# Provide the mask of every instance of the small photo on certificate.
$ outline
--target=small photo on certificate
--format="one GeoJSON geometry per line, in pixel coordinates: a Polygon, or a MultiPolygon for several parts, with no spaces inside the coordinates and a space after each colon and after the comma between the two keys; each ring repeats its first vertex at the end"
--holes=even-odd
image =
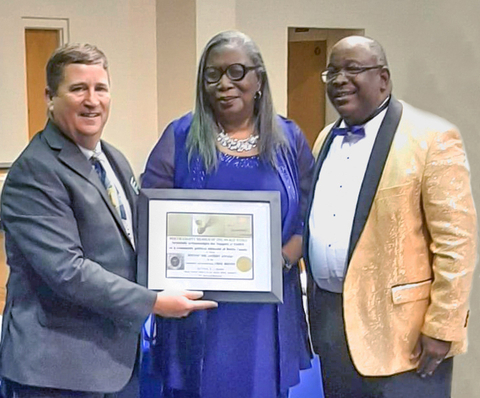
{"type": "Polygon", "coordinates": [[[250,280],[254,278],[253,231],[253,214],[236,214],[186,213],[168,212],[166,223],[167,230],[166,243],[166,257],[165,278],[200,278],[223,279],[250,280]]]}

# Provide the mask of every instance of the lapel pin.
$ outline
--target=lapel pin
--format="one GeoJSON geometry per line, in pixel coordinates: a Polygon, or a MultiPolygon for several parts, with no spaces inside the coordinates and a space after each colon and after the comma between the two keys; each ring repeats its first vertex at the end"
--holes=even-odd
{"type": "Polygon", "coordinates": [[[137,182],[134,177],[133,175],[130,180],[130,184],[136,195],[139,195],[139,190],[140,192],[139,186],[137,182]]]}

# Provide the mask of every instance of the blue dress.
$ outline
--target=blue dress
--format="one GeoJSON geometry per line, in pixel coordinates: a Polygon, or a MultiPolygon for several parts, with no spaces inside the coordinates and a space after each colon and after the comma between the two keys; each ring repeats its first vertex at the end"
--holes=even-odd
{"type": "MultiPolygon", "coordinates": [[[[218,309],[194,313],[184,319],[168,319],[156,318],[156,336],[151,348],[154,371],[159,373],[165,387],[199,395],[203,398],[276,398],[299,382],[299,371],[310,367],[310,352],[306,322],[302,302],[298,267],[293,267],[290,271],[284,270],[283,277],[284,304],[219,303],[218,309]]],[[[218,168],[210,174],[205,171],[201,159],[193,157],[189,165],[185,143],[192,117],[189,113],[169,125],[150,155],[142,179],[142,187],[147,188],[221,189],[236,190],[275,190],[281,193],[282,239],[284,245],[294,234],[302,234],[304,213],[313,165],[313,158],[303,135],[298,127],[291,121],[277,117],[289,143],[290,151],[280,150],[277,155],[277,170],[257,156],[243,158],[220,153],[218,168]]]]}

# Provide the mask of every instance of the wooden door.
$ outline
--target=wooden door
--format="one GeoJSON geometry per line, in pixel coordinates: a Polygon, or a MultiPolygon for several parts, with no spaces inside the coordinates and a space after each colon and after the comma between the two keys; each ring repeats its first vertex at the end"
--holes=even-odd
{"type": "MultiPolygon", "coordinates": [[[[46,121],[46,104],[44,99],[44,95],[46,84],[46,75],[45,68],[48,60],[54,50],[59,46],[60,40],[60,33],[58,29],[25,29],[26,73],[26,78],[28,115],[29,137],[31,139],[35,133],[43,129],[46,121]]],[[[0,314],[2,314],[5,306],[6,290],[6,283],[9,271],[6,262],[6,258],[4,244],[4,234],[0,229],[0,314]]]]}
{"type": "Polygon", "coordinates": [[[55,49],[59,46],[60,40],[60,32],[56,29],[25,29],[26,69],[28,114],[29,136],[30,139],[39,131],[43,129],[45,125],[47,116],[46,115],[47,110],[44,95],[46,84],[46,75],[45,68],[49,58],[55,49]]]}
{"type": "Polygon", "coordinates": [[[290,41],[288,47],[288,117],[294,120],[300,127],[303,131],[311,148],[318,134],[325,125],[325,91],[324,84],[321,79],[321,73],[326,67],[326,41],[290,41]]]}

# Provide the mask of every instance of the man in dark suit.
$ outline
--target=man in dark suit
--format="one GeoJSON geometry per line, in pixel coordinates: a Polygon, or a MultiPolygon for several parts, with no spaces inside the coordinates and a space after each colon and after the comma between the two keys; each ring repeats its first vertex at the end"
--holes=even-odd
{"type": "Polygon", "coordinates": [[[2,192],[1,217],[5,232],[7,259],[10,269],[0,351],[0,369],[8,395],[18,397],[136,397],[138,393],[138,376],[139,332],[147,316],[152,313],[168,317],[187,316],[191,311],[216,306],[214,302],[196,301],[202,293],[193,292],[171,295],[153,292],[135,283],[136,273],[135,234],[137,185],[130,166],[123,155],[100,138],[109,113],[110,89],[107,61],[104,54],[93,45],[66,45],[55,51],[47,65],[47,97],[49,120],[44,130],[37,135],[11,167],[2,192]]]}
{"type": "Polygon", "coordinates": [[[317,159],[304,240],[304,253],[309,271],[309,313],[313,345],[321,360],[326,397],[368,398],[373,397],[399,398],[450,397],[453,356],[465,351],[468,314],[468,299],[476,256],[476,215],[471,192],[469,169],[460,135],[455,126],[445,120],[417,109],[392,97],[390,75],[385,54],[378,42],[364,37],[353,36],[341,40],[332,49],[327,69],[322,76],[327,86],[328,97],[342,118],[320,132],[314,150],[317,159]]]}

